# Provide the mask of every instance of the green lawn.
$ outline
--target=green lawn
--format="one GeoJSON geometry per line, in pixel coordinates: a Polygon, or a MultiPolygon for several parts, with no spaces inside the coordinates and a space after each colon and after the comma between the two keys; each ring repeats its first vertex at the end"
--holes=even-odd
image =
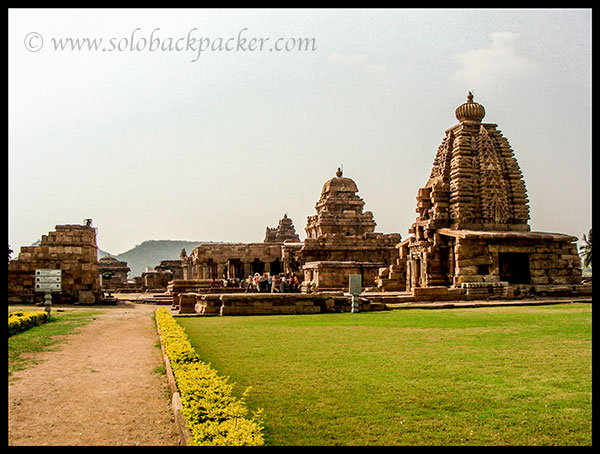
{"type": "Polygon", "coordinates": [[[402,310],[372,313],[283,316],[213,317],[177,318],[203,360],[236,383],[239,393],[248,386],[252,387],[247,403],[251,409],[264,408],[266,445],[592,445],[592,311],[590,303],[550,306],[431,310],[402,310]]]}

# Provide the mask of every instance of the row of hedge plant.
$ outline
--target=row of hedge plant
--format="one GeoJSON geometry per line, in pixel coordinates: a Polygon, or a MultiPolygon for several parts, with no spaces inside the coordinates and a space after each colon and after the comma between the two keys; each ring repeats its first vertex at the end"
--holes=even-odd
{"type": "Polygon", "coordinates": [[[245,401],[249,388],[238,399],[232,394],[234,384],[228,382],[228,378],[219,376],[216,371],[202,361],[190,343],[184,330],[175,320],[166,308],[159,308],[156,312],[156,318],[160,331],[165,352],[169,360],[181,399],[182,410],[192,437],[192,444],[197,445],[241,446],[246,445],[260,446],[264,444],[262,411],[258,410],[249,419],[245,401]]]}
{"type": "Polygon", "coordinates": [[[43,311],[18,311],[14,312],[9,312],[8,317],[8,335],[9,337],[15,334],[26,330],[34,326],[44,323],[48,320],[48,314],[43,311]]]}

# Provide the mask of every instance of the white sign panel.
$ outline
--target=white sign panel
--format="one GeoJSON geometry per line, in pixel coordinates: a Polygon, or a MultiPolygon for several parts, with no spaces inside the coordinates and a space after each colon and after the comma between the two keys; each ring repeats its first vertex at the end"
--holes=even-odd
{"type": "Polygon", "coordinates": [[[39,269],[35,271],[35,273],[36,277],[41,276],[39,277],[45,276],[47,277],[52,276],[57,277],[61,277],[61,274],[62,270],[58,269],[39,269]]]}
{"type": "Polygon", "coordinates": [[[59,283],[37,283],[36,281],[35,287],[36,285],[35,289],[36,291],[45,292],[53,292],[51,291],[60,292],[61,290],[61,284],[59,283]]]}
{"type": "Polygon", "coordinates": [[[35,282],[46,283],[61,283],[61,278],[60,276],[56,277],[52,276],[36,276],[35,280],[37,281],[35,282]]]}

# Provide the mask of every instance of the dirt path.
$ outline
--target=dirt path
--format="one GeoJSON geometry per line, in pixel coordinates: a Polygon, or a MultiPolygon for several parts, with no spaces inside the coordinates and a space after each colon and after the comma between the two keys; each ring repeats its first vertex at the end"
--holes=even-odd
{"type": "Polygon", "coordinates": [[[160,350],[155,346],[158,339],[151,316],[156,306],[121,304],[114,307],[102,308],[104,312],[86,326],[77,329],[58,350],[36,354],[39,364],[15,373],[9,384],[9,445],[179,445],[180,436],[170,404],[166,378],[152,371],[163,364],[160,350]]]}

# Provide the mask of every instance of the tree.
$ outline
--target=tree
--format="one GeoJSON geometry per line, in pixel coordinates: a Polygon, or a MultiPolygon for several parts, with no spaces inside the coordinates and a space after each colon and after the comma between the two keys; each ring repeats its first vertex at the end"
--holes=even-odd
{"type": "Polygon", "coordinates": [[[583,236],[584,245],[579,247],[581,250],[580,255],[582,255],[584,262],[584,267],[592,267],[592,229],[590,229],[587,238],[585,234],[583,236]]]}

